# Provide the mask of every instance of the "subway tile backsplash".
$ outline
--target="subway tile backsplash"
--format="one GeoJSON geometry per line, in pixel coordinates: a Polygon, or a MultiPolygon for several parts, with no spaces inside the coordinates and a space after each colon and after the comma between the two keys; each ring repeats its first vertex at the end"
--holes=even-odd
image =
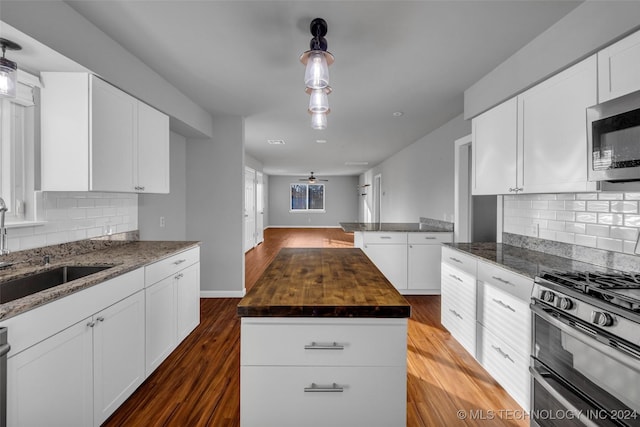
{"type": "Polygon", "coordinates": [[[9,228],[7,233],[8,237],[9,249],[13,251],[23,250],[92,238],[112,234],[138,230],[138,195],[126,193],[62,192],[43,192],[42,197],[42,206],[39,210],[38,221],[45,221],[42,225],[14,228],[9,228]]]}
{"type": "Polygon", "coordinates": [[[622,253],[633,254],[640,227],[640,192],[602,192],[598,193],[530,194],[504,196],[504,232],[554,241],[584,246],[622,253]]]}

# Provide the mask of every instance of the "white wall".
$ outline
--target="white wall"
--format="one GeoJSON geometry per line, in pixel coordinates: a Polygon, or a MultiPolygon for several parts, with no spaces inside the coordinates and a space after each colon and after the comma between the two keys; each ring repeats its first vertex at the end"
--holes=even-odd
{"type": "Polygon", "coordinates": [[[269,221],[269,226],[276,227],[338,227],[340,222],[356,222],[358,215],[358,196],[357,192],[358,176],[330,176],[325,178],[330,181],[321,183],[325,185],[325,212],[289,212],[290,202],[290,184],[297,183],[307,176],[277,176],[271,175],[269,179],[269,197],[268,201],[269,221]]]}
{"type": "Polygon", "coordinates": [[[201,288],[203,296],[241,296],[244,288],[243,214],[244,192],[244,127],[243,118],[236,116],[213,117],[213,139],[188,139],[186,146],[186,190],[187,240],[202,240],[201,255],[201,288]]]}
{"type": "Polygon", "coordinates": [[[640,1],[612,1],[585,1],[571,12],[465,91],[464,102],[464,110],[465,118],[470,118],[513,96],[549,76],[588,56],[606,45],[632,31],[640,26],[640,1]]]}
{"type": "Polygon", "coordinates": [[[29,249],[91,238],[107,234],[107,227],[111,227],[111,233],[117,233],[138,230],[138,194],[116,193],[53,192],[43,192],[42,197],[43,204],[42,219],[47,222],[43,225],[8,229],[9,250],[14,251],[29,249]]]}
{"type": "Polygon", "coordinates": [[[170,135],[170,194],[140,194],[139,199],[139,207],[138,212],[139,216],[140,238],[144,240],[186,240],[186,138],[173,132],[170,135]],[[160,227],[160,217],[164,217],[165,227],[160,227]]]}
{"type": "Polygon", "coordinates": [[[584,193],[509,195],[504,195],[504,231],[511,233],[612,251],[633,254],[640,227],[640,192],[602,192],[598,193],[584,193]]]}
{"type": "MultiPolygon", "coordinates": [[[[425,217],[453,222],[454,204],[454,141],[471,133],[471,124],[460,115],[399,152],[365,173],[360,178],[360,184],[373,184],[373,176],[382,173],[382,195],[381,218],[382,222],[418,222],[420,217],[425,217]]],[[[372,187],[368,187],[367,196],[361,198],[359,206],[359,218],[364,221],[366,205],[371,206],[373,202],[373,194],[372,187]]]]}

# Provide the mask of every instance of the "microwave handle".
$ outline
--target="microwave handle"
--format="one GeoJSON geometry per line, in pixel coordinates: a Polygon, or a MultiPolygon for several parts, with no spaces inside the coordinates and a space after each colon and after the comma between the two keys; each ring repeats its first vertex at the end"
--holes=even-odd
{"type": "Polygon", "coordinates": [[[533,314],[538,316],[544,320],[562,331],[601,352],[610,356],[617,361],[640,373],[640,353],[635,349],[625,344],[618,345],[616,338],[602,332],[596,331],[587,325],[584,325],[576,319],[571,322],[579,327],[568,325],[568,319],[561,312],[557,312],[558,316],[552,316],[538,304],[533,304],[529,305],[533,314]]]}

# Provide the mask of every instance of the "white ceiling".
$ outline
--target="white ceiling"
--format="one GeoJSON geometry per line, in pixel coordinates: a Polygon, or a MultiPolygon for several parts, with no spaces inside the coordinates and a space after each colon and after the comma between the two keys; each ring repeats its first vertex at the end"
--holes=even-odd
{"type": "Polygon", "coordinates": [[[581,1],[483,1],[243,1],[181,1],[175,0],[147,1],[67,1],[74,9],[213,115],[241,115],[245,117],[245,145],[247,154],[262,162],[266,174],[303,175],[312,170],[319,176],[357,174],[373,166],[462,113],[463,91],[577,6],[581,1]],[[336,59],[330,70],[332,93],[329,97],[331,112],[327,131],[311,130],[303,81],[304,67],[299,61],[300,54],[307,49],[311,38],[309,23],[315,17],[324,18],[328,24],[327,42],[336,59]],[[267,139],[284,139],[286,145],[268,145],[267,139]],[[344,162],[368,162],[367,166],[347,166],[344,162]],[[393,117],[396,110],[405,113],[400,117],[393,117]],[[319,139],[327,140],[325,144],[315,143],[319,139]]]}

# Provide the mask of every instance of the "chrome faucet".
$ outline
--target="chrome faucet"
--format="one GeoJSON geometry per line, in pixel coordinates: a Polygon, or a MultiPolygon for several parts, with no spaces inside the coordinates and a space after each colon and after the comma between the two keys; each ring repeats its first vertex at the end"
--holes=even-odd
{"type": "Polygon", "coordinates": [[[7,242],[7,238],[5,224],[5,214],[8,209],[3,199],[0,197],[0,255],[5,255],[9,253],[7,242]]]}

